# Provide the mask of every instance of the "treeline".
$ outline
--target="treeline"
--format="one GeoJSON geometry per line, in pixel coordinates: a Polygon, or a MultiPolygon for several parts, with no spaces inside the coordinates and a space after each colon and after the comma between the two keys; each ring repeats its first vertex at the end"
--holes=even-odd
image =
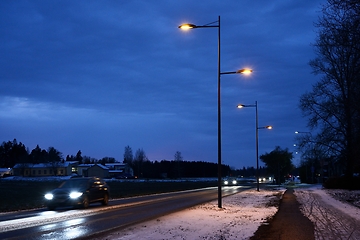
{"type": "MultiPolygon", "coordinates": [[[[98,159],[82,155],[80,150],[74,155],[68,155],[64,158],[62,153],[53,147],[47,149],[41,149],[38,145],[30,151],[24,144],[14,139],[13,141],[3,142],[0,146],[0,168],[11,168],[20,163],[30,163],[34,164],[43,163],[48,163],[52,164],[64,161],[76,161],[80,164],[102,164],[120,162],[128,164],[133,169],[134,175],[140,178],[181,178],[204,177],[218,177],[218,164],[202,161],[184,161],[181,152],[176,151],[172,160],[150,161],[146,155],[144,149],[137,149],[134,155],[131,146],[125,147],[122,161],[118,161],[112,157],[105,157],[98,159]]],[[[256,177],[256,168],[250,167],[239,169],[232,169],[230,166],[222,164],[221,169],[222,177],[232,176],[235,177],[256,177]]],[[[276,175],[280,171],[270,171],[269,166],[269,162],[266,162],[267,167],[259,167],[259,176],[265,176],[269,174],[276,175]]],[[[280,166],[278,159],[280,158],[277,154],[272,160],[278,168],[280,166]]],[[[285,159],[291,163],[292,154],[290,157],[287,149],[283,151],[286,155],[285,159]]],[[[286,168],[286,172],[281,172],[282,177],[291,172],[291,169],[286,168]]],[[[277,148],[273,152],[260,157],[261,159],[267,155],[271,155],[277,148]]],[[[285,168],[281,164],[281,170],[285,168]]]]}
{"type": "MultiPolygon", "coordinates": [[[[130,165],[134,171],[134,175],[140,178],[170,178],[174,179],[179,178],[211,177],[217,177],[218,171],[218,166],[216,163],[212,163],[199,161],[175,161],[177,160],[169,161],[170,160],[155,161],[153,162],[148,160],[140,163],[134,160],[130,165]]],[[[222,165],[222,175],[225,177],[230,170],[230,167],[226,165],[222,165]]]]}
{"type": "MultiPolygon", "coordinates": [[[[251,177],[255,178],[256,176],[256,168],[254,167],[246,167],[248,168],[242,167],[244,168],[234,170],[233,169],[229,175],[229,176],[240,177],[251,177]]],[[[260,177],[264,177],[269,175],[271,173],[268,173],[267,169],[261,166],[260,166],[258,171],[259,171],[258,173],[260,177]]]]}
{"type": "MultiPolygon", "coordinates": [[[[48,149],[41,149],[38,145],[30,151],[24,144],[14,139],[13,141],[3,142],[0,146],[0,168],[11,168],[20,163],[31,163],[35,164],[42,163],[51,163],[65,161],[78,161],[80,164],[85,163],[97,163],[101,164],[119,162],[127,163],[133,170],[135,176],[142,178],[169,178],[192,177],[217,177],[218,171],[218,166],[216,163],[212,163],[200,161],[184,161],[179,151],[176,152],[173,160],[150,161],[147,157],[143,149],[138,149],[134,155],[132,154],[132,150],[128,145],[125,149],[123,161],[118,161],[112,157],[105,157],[101,159],[97,159],[86,156],[82,156],[80,149],[75,155],[68,155],[64,158],[62,153],[53,147],[49,147],[48,149]]],[[[226,165],[222,165],[222,175],[225,176],[231,175],[230,167],[226,165]]]]}
{"type": "Polygon", "coordinates": [[[82,156],[80,149],[76,155],[67,155],[65,160],[62,153],[53,147],[49,147],[48,149],[41,149],[38,144],[34,149],[30,151],[24,144],[14,139],[13,141],[3,142],[0,146],[0,168],[11,168],[18,163],[31,163],[35,164],[42,163],[46,163],[66,161],[77,161],[81,164],[82,163],[109,163],[116,162],[115,158],[105,157],[101,159],[97,159],[86,156],[82,156]]]}

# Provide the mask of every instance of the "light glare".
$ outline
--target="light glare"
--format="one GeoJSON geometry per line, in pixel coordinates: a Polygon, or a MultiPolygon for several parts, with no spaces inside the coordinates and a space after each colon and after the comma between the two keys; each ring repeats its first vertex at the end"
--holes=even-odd
{"type": "Polygon", "coordinates": [[[188,30],[194,28],[194,25],[190,24],[183,24],[178,27],[183,30],[188,30]]]}
{"type": "Polygon", "coordinates": [[[69,198],[75,199],[81,196],[83,194],[80,192],[71,192],[69,196],[71,197],[69,198]]]}
{"type": "Polygon", "coordinates": [[[52,200],[53,198],[53,194],[49,193],[47,193],[46,195],[45,193],[45,198],[48,200],[52,200]]]}
{"type": "Polygon", "coordinates": [[[252,69],[242,69],[238,71],[240,73],[245,75],[249,75],[253,72],[252,69]]]}

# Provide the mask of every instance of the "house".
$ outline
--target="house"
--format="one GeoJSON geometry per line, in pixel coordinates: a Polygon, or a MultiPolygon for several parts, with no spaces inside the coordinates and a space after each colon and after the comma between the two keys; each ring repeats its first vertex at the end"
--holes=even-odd
{"type": "Polygon", "coordinates": [[[104,178],[108,178],[109,176],[109,168],[101,164],[95,164],[87,169],[86,172],[87,175],[85,176],[94,176],[104,178]]]}
{"type": "Polygon", "coordinates": [[[133,177],[133,169],[126,164],[122,163],[106,163],[105,165],[99,164],[82,164],[78,165],[78,170],[77,174],[81,176],[95,176],[105,178],[109,178],[122,177],[126,178],[129,177],[133,177]]]}
{"type": "Polygon", "coordinates": [[[87,171],[90,167],[94,166],[94,164],[79,164],[77,167],[77,175],[82,176],[88,176],[87,171]]]}
{"type": "Polygon", "coordinates": [[[109,168],[109,176],[112,177],[125,177],[123,178],[129,177],[133,177],[134,175],[133,169],[127,164],[123,163],[106,163],[105,166],[109,168]]]}
{"type": "Polygon", "coordinates": [[[108,163],[104,165],[100,164],[80,164],[76,161],[63,161],[65,162],[41,163],[37,164],[27,163],[21,163],[17,164],[13,167],[12,172],[14,176],[36,177],[45,176],[69,176],[75,174],[82,176],[95,176],[103,178],[109,178],[122,176],[131,177],[133,176],[133,169],[126,164],[120,163],[108,163]]]}
{"type": "Polygon", "coordinates": [[[76,161],[64,161],[66,162],[61,162],[41,163],[37,164],[27,163],[19,163],[14,166],[12,170],[13,175],[16,176],[37,177],[44,176],[67,176],[77,172],[77,168],[78,162],[76,161]]]}
{"type": "Polygon", "coordinates": [[[3,176],[11,175],[11,169],[9,168],[0,168],[0,177],[5,177],[3,176]]]}

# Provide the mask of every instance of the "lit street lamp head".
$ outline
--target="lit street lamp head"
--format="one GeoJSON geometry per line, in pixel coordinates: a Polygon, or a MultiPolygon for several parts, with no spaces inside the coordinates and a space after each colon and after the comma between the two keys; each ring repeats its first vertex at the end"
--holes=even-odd
{"type": "Polygon", "coordinates": [[[295,131],[295,134],[307,134],[312,135],[311,132],[297,131],[295,131]]]}
{"type": "Polygon", "coordinates": [[[241,73],[242,74],[249,75],[254,71],[251,69],[242,69],[235,72],[237,73],[241,73]]]}
{"type": "Polygon", "coordinates": [[[196,25],[187,23],[185,24],[181,24],[178,28],[182,29],[183,30],[188,30],[194,28],[196,28],[196,25]]]}
{"type": "Polygon", "coordinates": [[[240,69],[240,70],[228,72],[220,72],[220,75],[231,74],[240,74],[249,75],[254,71],[251,69],[240,69]]]}
{"type": "Polygon", "coordinates": [[[267,126],[261,127],[257,127],[257,129],[267,129],[271,130],[273,127],[269,125],[267,126]]]}
{"type": "Polygon", "coordinates": [[[244,104],[239,104],[238,103],[237,108],[242,109],[240,108],[251,107],[257,107],[257,103],[255,104],[246,105],[244,104]]]}
{"type": "MultiPolygon", "coordinates": [[[[187,30],[195,28],[218,28],[220,29],[220,15],[218,19],[218,20],[207,24],[205,25],[198,25],[187,23],[182,24],[179,26],[177,27],[183,30],[187,30]]],[[[220,30],[218,31],[220,32],[220,30]]]]}

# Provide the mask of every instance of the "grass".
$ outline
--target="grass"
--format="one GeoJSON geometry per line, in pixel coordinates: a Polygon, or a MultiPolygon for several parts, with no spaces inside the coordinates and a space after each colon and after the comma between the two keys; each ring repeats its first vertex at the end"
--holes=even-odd
{"type": "MultiPolygon", "coordinates": [[[[0,180],[0,212],[5,212],[29,209],[40,208],[44,207],[44,194],[60,185],[61,181],[55,180],[42,181],[10,180],[0,180]]],[[[110,188],[110,192],[111,198],[120,198],[144,195],[193,189],[218,186],[216,181],[152,181],[107,181],[110,188]]]]}
{"type": "Polygon", "coordinates": [[[44,193],[58,186],[60,181],[46,181],[42,182],[30,181],[16,181],[0,180],[0,212],[3,212],[20,210],[36,208],[44,206],[43,203],[44,193]]]}

